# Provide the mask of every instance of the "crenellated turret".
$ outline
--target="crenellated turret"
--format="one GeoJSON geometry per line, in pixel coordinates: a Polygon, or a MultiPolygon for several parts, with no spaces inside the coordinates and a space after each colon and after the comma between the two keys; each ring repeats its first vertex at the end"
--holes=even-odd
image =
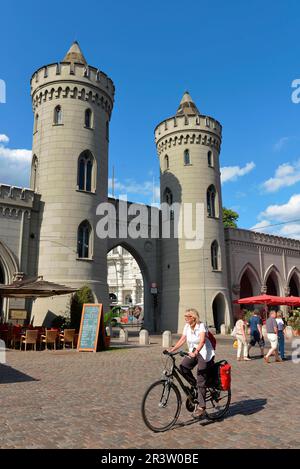
{"type": "MultiPolygon", "coordinates": [[[[181,227],[182,236],[162,240],[162,291],[161,295],[162,329],[169,329],[181,332],[184,324],[183,313],[186,308],[193,307],[199,310],[202,321],[219,329],[221,324],[230,322],[227,282],[221,190],[219,157],[222,135],[222,125],[211,117],[201,114],[188,92],[185,92],[175,115],[162,121],[155,129],[155,140],[160,163],[161,175],[160,185],[162,202],[169,205],[171,209],[176,205],[181,207],[183,217],[178,219],[175,215],[171,216],[170,223],[177,224],[189,218],[189,226],[185,225],[181,227]],[[187,231],[195,230],[196,225],[205,232],[196,249],[189,248],[187,231]],[[188,206],[192,208],[191,216],[188,215],[188,206]],[[202,220],[198,219],[202,213],[202,220]]],[[[172,231],[176,233],[175,224],[172,231]]]]}
{"type": "Polygon", "coordinates": [[[95,104],[106,110],[110,118],[113,106],[115,89],[113,82],[105,73],[94,67],[88,65],[83,55],[77,42],[75,42],[68,51],[62,62],[55,63],[44,66],[39,69],[32,75],[31,82],[31,93],[34,113],[39,107],[42,102],[65,98],[77,99],[95,104]]]}
{"type": "MultiPolygon", "coordinates": [[[[108,163],[109,125],[114,99],[114,84],[102,71],[88,65],[79,46],[75,41],[61,62],[42,67],[35,72],[31,80],[31,89],[34,117],[31,180],[31,189],[41,194],[41,206],[38,275],[43,275],[46,279],[80,287],[84,284],[90,286],[96,300],[106,305],[108,298],[106,256],[106,240],[98,240],[96,236],[96,209],[98,204],[107,200],[108,184],[108,163]]],[[[68,301],[63,296],[53,299],[51,313],[64,315],[68,308],[68,301]]],[[[32,308],[35,324],[43,322],[46,307],[42,300],[37,300],[32,308]]]]}

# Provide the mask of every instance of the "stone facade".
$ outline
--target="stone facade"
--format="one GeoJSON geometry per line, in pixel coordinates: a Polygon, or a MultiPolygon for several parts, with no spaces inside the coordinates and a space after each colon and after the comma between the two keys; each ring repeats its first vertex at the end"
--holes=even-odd
{"type": "Polygon", "coordinates": [[[170,326],[170,318],[172,318],[171,329],[182,330],[184,325],[183,314],[177,316],[173,311],[183,311],[191,305],[203,313],[204,320],[213,325],[213,301],[221,301],[223,312],[216,319],[218,327],[223,323],[230,323],[229,295],[228,291],[225,255],[224,232],[222,217],[222,207],[219,157],[222,129],[220,124],[213,118],[200,114],[188,93],[186,92],[174,117],[167,119],[158,125],[155,130],[155,138],[159,157],[161,173],[161,201],[168,203],[178,203],[184,210],[184,218],[187,208],[183,204],[191,204],[192,210],[192,226],[196,227],[196,203],[199,207],[202,227],[204,225],[204,243],[197,249],[189,248],[185,231],[180,239],[162,239],[162,309],[164,313],[162,324],[163,329],[170,326]],[[217,246],[217,261],[215,267],[211,268],[211,252],[212,242],[217,246]],[[214,195],[209,214],[207,207],[207,193],[214,195]]]}
{"type": "MultiPolygon", "coordinates": [[[[232,301],[237,298],[265,292],[281,295],[300,293],[300,241],[237,229],[224,229],[222,221],[222,201],[219,160],[222,136],[222,125],[215,119],[200,113],[187,91],[184,95],[176,114],[160,123],[154,131],[161,173],[161,193],[162,209],[140,205],[139,210],[147,210],[151,215],[143,227],[148,231],[144,238],[123,237],[121,230],[131,222],[117,214],[118,234],[103,240],[97,236],[98,204],[109,201],[117,210],[121,205],[121,201],[107,198],[108,171],[109,124],[114,101],[114,84],[102,71],[88,65],[77,43],[74,43],[62,61],[42,67],[32,75],[31,89],[34,117],[31,182],[31,189],[23,189],[0,184],[0,283],[10,283],[15,273],[23,272],[29,277],[41,275],[46,279],[77,287],[89,284],[96,300],[108,307],[107,253],[120,245],[135,258],[141,272],[135,280],[143,283],[144,323],[148,329],[181,331],[183,326],[183,313],[186,307],[194,307],[199,310],[202,320],[220,330],[221,324],[232,325],[233,315],[232,301]],[[204,222],[201,226],[203,241],[191,248],[189,235],[184,230],[180,238],[173,235],[179,221],[177,206],[190,205],[192,225],[197,227],[197,213],[204,222]],[[165,237],[165,229],[169,225],[171,237],[165,237]]],[[[54,315],[67,313],[69,297],[55,297],[48,299],[40,299],[31,304],[22,300],[1,302],[2,318],[8,319],[9,308],[27,308],[34,324],[49,324],[54,315]]],[[[126,260],[118,247],[118,259],[110,259],[122,266],[126,260]]],[[[131,274],[131,292],[136,291],[131,274]]],[[[126,209],[130,210],[131,204],[127,202],[126,209]]],[[[115,290],[119,285],[111,285],[115,290]]]]}
{"type": "MultiPolygon", "coordinates": [[[[107,251],[105,239],[98,243],[91,239],[89,252],[80,258],[77,254],[77,235],[79,224],[86,222],[90,228],[90,237],[95,239],[96,211],[98,204],[107,200],[108,175],[108,129],[114,98],[114,86],[112,81],[102,72],[93,67],[88,66],[78,45],[74,44],[62,62],[43,67],[33,74],[31,81],[31,92],[35,119],[33,141],[33,160],[36,164],[35,190],[41,194],[41,206],[38,273],[47,272],[47,279],[68,285],[81,286],[82,281],[92,289],[96,300],[108,306],[108,294],[106,274],[106,259],[107,251]],[[80,186],[79,175],[80,158],[87,154],[91,161],[92,171],[89,189],[80,186]],[[86,112],[90,113],[89,123],[86,118],[86,112]]],[[[67,306],[65,297],[57,297],[52,302],[53,307],[49,312],[64,314],[67,306]]],[[[44,315],[46,300],[38,300],[34,302],[33,313],[36,323],[40,322],[40,315],[44,315]]]]}

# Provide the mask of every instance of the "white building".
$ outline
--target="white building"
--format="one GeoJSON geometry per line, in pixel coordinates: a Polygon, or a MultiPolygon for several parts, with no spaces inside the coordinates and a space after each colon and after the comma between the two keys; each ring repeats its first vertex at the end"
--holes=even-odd
{"type": "Polygon", "coordinates": [[[120,246],[118,246],[109,252],[107,260],[108,268],[108,273],[107,280],[109,288],[109,293],[115,295],[114,301],[121,305],[135,306],[136,304],[143,305],[143,278],[139,267],[135,259],[127,250],[120,246]]]}

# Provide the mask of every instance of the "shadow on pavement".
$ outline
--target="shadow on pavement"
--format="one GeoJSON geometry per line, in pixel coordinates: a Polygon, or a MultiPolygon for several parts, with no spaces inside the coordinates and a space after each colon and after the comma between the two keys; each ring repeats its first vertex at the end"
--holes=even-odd
{"type": "Polygon", "coordinates": [[[223,418],[213,421],[208,421],[201,423],[202,426],[206,426],[214,423],[215,422],[219,422],[226,419],[233,417],[236,415],[251,415],[256,413],[262,411],[267,403],[267,399],[263,399],[253,399],[243,400],[230,405],[228,412],[223,418]]]}
{"type": "Polygon", "coordinates": [[[243,400],[230,405],[228,412],[225,416],[219,419],[213,420],[209,420],[205,418],[197,419],[190,419],[184,422],[177,423],[170,429],[173,430],[177,428],[183,427],[197,423],[200,423],[201,426],[207,426],[213,424],[217,422],[221,422],[222,420],[230,418],[236,415],[251,415],[256,413],[262,411],[267,403],[267,399],[250,399],[246,400],[243,400]]]}
{"type": "Polygon", "coordinates": [[[12,383],[23,382],[40,381],[15,369],[7,365],[1,364],[0,365],[0,384],[7,384],[12,383]]]}
{"type": "Polygon", "coordinates": [[[235,416],[236,415],[251,415],[256,413],[262,411],[267,403],[267,399],[263,399],[262,398],[258,399],[248,399],[233,403],[235,404],[230,405],[229,410],[226,416],[226,418],[235,416]]]}

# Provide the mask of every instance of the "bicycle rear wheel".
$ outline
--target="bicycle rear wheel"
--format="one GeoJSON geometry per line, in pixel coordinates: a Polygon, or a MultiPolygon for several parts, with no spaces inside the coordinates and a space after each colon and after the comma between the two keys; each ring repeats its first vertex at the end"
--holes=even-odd
{"type": "Polygon", "coordinates": [[[144,422],[149,429],[155,432],[162,432],[171,428],[176,422],[179,416],[182,402],[180,393],[177,387],[173,383],[166,380],[160,380],[155,382],[149,387],[144,396],[142,402],[142,415],[144,422]]]}
{"type": "Polygon", "coordinates": [[[209,420],[214,420],[222,418],[225,415],[229,408],[231,400],[231,391],[230,389],[226,391],[213,388],[207,388],[206,393],[206,415],[209,420]]]}

